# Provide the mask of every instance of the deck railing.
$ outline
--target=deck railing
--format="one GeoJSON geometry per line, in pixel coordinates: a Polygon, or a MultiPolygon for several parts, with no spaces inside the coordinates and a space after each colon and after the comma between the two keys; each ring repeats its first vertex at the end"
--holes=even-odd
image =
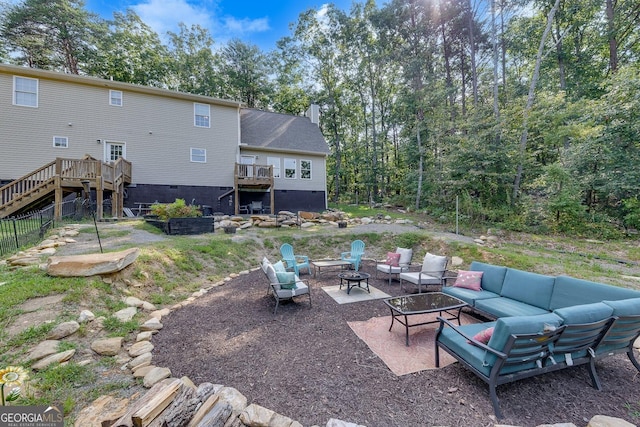
{"type": "Polygon", "coordinates": [[[28,195],[37,193],[44,188],[47,192],[51,191],[51,187],[45,189],[45,187],[52,185],[58,179],[66,185],[78,185],[84,180],[95,182],[98,178],[102,178],[101,188],[103,183],[112,185],[113,189],[119,184],[131,182],[131,173],[132,169],[131,162],[121,158],[113,163],[106,163],[92,158],[78,159],[57,158],[57,159],[12,182],[0,188],[0,212],[9,205],[13,204],[12,210],[20,203],[18,199],[25,199],[28,195]]]}
{"type": "Polygon", "coordinates": [[[245,181],[262,182],[267,183],[271,181],[273,177],[273,165],[243,164],[236,163],[236,177],[240,182],[245,181]]]}

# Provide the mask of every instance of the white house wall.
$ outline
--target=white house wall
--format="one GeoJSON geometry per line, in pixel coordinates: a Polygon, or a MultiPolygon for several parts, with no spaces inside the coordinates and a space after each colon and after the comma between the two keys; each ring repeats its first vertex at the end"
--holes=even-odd
{"type": "MultiPolygon", "coordinates": [[[[123,105],[119,107],[109,105],[109,81],[104,81],[104,87],[69,81],[60,81],[39,76],[38,108],[13,105],[13,76],[20,73],[0,72],[0,180],[15,179],[52,161],[57,157],[80,158],[87,154],[99,159],[105,159],[105,141],[124,143],[126,147],[125,158],[133,163],[133,183],[177,185],[232,186],[239,138],[237,106],[210,104],[210,128],[194,127],[194,101],[122,89],[123,105]],[[206,163],[190,162],[190,148],[206,149],[206,163]],[[53,136],[68,137],[68,148],[53,148],[53,136]]],[[[22,74],[30,79],[34,76],[22,74]]]]}
{"type": "Polygon", "coordinates": [[[276,157],[280,159],[280,166],[281,174],[279,178],[274,178],[274,186],[275,190],[326,191],[326,161],[325,156],[312,155],[304,153],[280,152],[268,152],[248,149],[243,147],[241,149],[241,155],[254,156],[256,164],[265,165],[269,164],[267,158],[276,157]],[[284,158],[296,159],[296,178],[294,179],[284,177],[284,158]],[[310,160],[312,163],[312,175],[310,180],[300,178],[300,160],[310,160]]]}

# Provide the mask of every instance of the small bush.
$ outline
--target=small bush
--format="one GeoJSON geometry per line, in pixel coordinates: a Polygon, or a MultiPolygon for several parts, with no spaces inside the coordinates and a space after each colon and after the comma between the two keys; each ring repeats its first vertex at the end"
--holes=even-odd
{"type": "Polygon", "coordinates": [[[171,218],[197,217],[203,216],[199,206],[193,205],[186,205],[185,199],[176,199],[175,202],[168,204],[153,204],[151,207],[151,215],[157,215],[159,219],[165,221],[171,218]]]}

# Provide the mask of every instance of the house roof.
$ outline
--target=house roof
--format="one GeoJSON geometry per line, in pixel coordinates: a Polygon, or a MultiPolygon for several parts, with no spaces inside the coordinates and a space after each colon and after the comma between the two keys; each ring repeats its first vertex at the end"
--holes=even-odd
{"type": "Polygon", "coordinates": [[[241,112],[241,144],[252,148],[285,151],[303,152],[326,155],[330,152],[326,141],[317,124],[311,122],[309,118],[301,116],[296,116],[253,109],[243,108],[241,112]]]}
{"type": "Polygon", "coordinates": [[[239,108],[242,104],[237,101],[221,99],[207,96],[174,91],[155,87],[121,82],[94,77],[30,68],[6,64],[0,64],[0,73],[11,74],[58,81],[72,82],[78,84],[102,87],[117,90],[136,92],[146,94],[210,104],[226,106],[239,108]]]}

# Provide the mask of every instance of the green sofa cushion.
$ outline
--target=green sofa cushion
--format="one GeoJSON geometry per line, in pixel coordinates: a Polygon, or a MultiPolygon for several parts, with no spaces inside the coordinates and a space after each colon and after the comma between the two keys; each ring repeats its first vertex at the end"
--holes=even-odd
{"type": "Polygon", "coordinates": [[[509,298],[529,304],[543,309],[548,310],[555,279],[554,277],[508,268],[505,276],[504,281],[500,295],[509,298]]]}
{"type": "Polygon", "coordinates": [[[558,308],[590,303],[601,302],[605,300],[620,300],[640,297],[640,292],[633,290],[566,276],[556,277],[549,307],[552,311],[558,308]]]}
{"type": "MultiPolygon", "coordinates": [[[[606,304],[600,302],[598,303],[587,304],[557,309],[552,312],[563,319],[563,324],[568,326],[589,324],[611,318],[614,310],[606,304]]],[[[577,335],[563,333],[560,338],[555,344],[553,357],[556,362],[563,362],[570,363],[571,360],[575,361],[581,358],[588,356],[588,349],[577,351],[569,351],[573,346],[574,350],[577,342],[583,345],[581,341],[584,337],[584,330],[577,335]],[[570,352],[570,358],[566,355],[570,352]]]]}
{"type": "Polygon", "coordinates": [[[614,301],[608,300],[603,301],[603,303],[609,306],[613,309],[613,316],[627,316],[640,315],[640,298],[631,298],[633,299],[618,300],[614,301]]]}
{"type": "Polygon", "coordinates": [[[549,312],[544,309],[516,300],[504,297],[498,297],[500,298],[495,298],[479,300],[476,301],[474,307],[480,310],[490,314],[496,317],[527,316],[532,315],[545,314],[549,312]]]}
{"type": "Polygon", "coordinates": [[[446,286],[442,288],[442,292],[444,293],[460,299],[472,306],[475,306],[477,300],[497,298],[501,295],[488,291],[484,290],[476,291],[464,288],[450,286],[446,286]]]}
{"type": "Polygon", "coordinates": [[[613,312],[613,308],[610,306],[602,302],[587,304],[561,308],[552,311],[562,319],[564,324],[580,324],[596,322],[612,316],[613,312]]]}
{"type": "Polygon", "coordinates": [[[473,261],[470,266],[470,271],[482,271],[484,272],[481,283],[482,289],[492,292],[496,294],[500,294],[507,267],[497,266],[480,262],[473,261]]]}
{"type": "MultiPolygon", "coordinates": [[[[479,371],[488,377],[491,367],[487,366],[483,363],[486,351],[470,343],[466,339],[449,327],[444,327],[441,334],[437,337],[439,341],[479,371]]],[[[464,325],[457,327],[468,335],[472,337],[478,333],[490,327],[494,327],[496,322],[489,322],[483,323],[464,325]]]]}
{"type": "MultiPolygon", "coordinates": [[[[501,318],[496,321],[494,332],[488,344],[492,348],[502,352],[511,334],[526,334],[539,333],[544,331],[545,326],[549,325],[555,327],[562,325],[562,319],[553,313],[539,314],[541,315],[508,317],[501,318]]],[[[492,366],[496,360],[496,356],[487,352],[484,360],[485,364],[492,366]]],[[[535,366],[533,363],[520,365],[517,370],[533,368],[535,366]]]]}

